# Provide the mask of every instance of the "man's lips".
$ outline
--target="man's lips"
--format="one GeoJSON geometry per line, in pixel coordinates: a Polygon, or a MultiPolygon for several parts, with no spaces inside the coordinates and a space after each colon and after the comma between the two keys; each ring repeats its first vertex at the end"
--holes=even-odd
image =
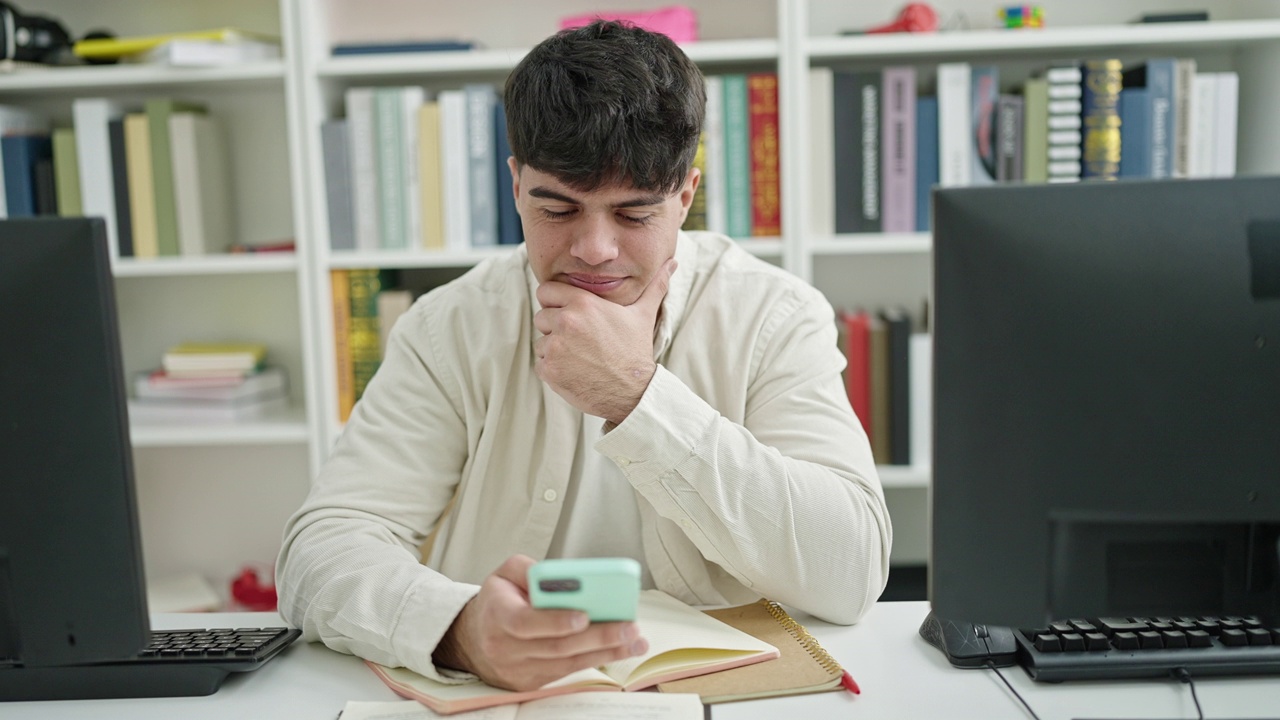
{"type": "Polygon", "coordinates": [[[602,294],[615,289],[625,282],[626,277],[602,276],[579,274],[566,274],[564,279],[570,284],[597,294],[602,294]]]}

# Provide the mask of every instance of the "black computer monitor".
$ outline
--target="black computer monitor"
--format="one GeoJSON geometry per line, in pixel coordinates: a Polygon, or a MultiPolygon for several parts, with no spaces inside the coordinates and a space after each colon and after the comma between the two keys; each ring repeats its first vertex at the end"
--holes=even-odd
{"type": "Polygon", "coordinates": [[[1053,618],[1230,614],[1280,616],[1280,177],[942,189],[934,193],[935,405],[929,596],[937,616],[1015,627],[1040,627],[1053,618]]]}
{"type": "Polygon", "coordinates": [[[133,656],[148,642],[149,628],[114,289],[103,220],[45,218],[0,220],[0,699],[33,696],[33,684],[50,683],[48,697],[67,696],[70,689],[58,687],[57,668],[133,656]]]}

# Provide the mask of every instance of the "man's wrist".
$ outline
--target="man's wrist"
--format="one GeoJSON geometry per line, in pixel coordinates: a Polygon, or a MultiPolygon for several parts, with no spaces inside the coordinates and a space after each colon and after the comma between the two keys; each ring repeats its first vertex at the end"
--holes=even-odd
{"type": "Polygon", "coordinates": [[[462,638],[464,634],[463,625],[472,601],[467,601],[437,645],[432,657],[433,663],[439,667],[466,672],[473,673],[469,659],[462,638]]]}

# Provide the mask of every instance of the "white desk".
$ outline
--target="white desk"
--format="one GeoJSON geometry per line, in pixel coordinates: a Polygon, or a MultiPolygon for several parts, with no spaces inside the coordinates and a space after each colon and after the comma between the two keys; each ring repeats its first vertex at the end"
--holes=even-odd
{"type": "MultiPolygon", "coordinates": [[[[1027,714],[991,670],[956,670],[916,633],[928,609],[925,602],[879,603],[857,627],[832,626],[801,615],[796,616],[854,676],[864,691],[859,696],[838,692],[712,706],[713,720],[765,720],[851,718],[1026,720],[1027,714]]],[[[259,670],[230,676],[218,692],[209,697],[21,703],[0,703],[0,720],[171,720],[178,717],[184,720],[332,720],[348,700],[391,700],[398,699],[358,659],[336,653],[320,645],[297,643],[259,670]]],[[[1195,708],[1188,687],[1170,681],[1092,682],[1053,685],[1032,682],[1019,667],[1002,670],[1043,720],[1078,718],[1196,718],[1195,708]]],[[[1206,718],[1280,718],[1280,678],[1199,679],[1197,686],[1206,718]]],[[[156,615],[154,627],[256,627],[281,624],[275,614],[242,613],[203,615],[156,615]]]]}

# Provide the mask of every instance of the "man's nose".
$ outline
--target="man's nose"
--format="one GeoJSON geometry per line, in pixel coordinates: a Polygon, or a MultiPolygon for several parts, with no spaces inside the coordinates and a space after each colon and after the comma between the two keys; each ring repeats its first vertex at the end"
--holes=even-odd
{"type": "Polygon", "coordinates": [[[571,248],[572,255],[588,265],[599,265],[614,259],[618,254],[618,247],[616,229],[612,225],[607,214],[595,214],[587,216],[579,226],[571,248]]]}

